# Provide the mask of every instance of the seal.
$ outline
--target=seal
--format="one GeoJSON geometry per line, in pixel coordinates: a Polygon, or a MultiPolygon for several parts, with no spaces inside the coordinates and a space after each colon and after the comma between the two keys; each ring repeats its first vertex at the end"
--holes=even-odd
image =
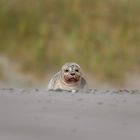
{"type": "Polygon", "coordinates": [[[87,83],[85,79],[82,75],[81,69],[79,65],[77,63],[71,62],[73,63],[67,63],[62,66],[61,70],[54,75],[52,77],[48,84],[48,85],[47,89],[50,90],[63,90],[70,91],[77,90],[75,91],[80,90],[87,90],[87,83]]]}

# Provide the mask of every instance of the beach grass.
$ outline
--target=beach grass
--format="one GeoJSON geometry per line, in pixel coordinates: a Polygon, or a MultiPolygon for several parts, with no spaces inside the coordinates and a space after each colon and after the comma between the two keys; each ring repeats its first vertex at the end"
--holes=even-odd
{"type": "Polygon", "coordinates": [[[103,0],[105,1],[97,0],[38,0],[12,0],[8,1],[0,0],[0,53],[5,55],[14,61],[19,62],[20,68],[23,72],[33,73],[36,77],[42,77],[47,72],[54,71],[64,63],[68,61],[74,61],[80,64],[85,71],[103,78],[107,78],[111,80],[118,80],[122,79],[126,72],[136,69],[140,70],[140,15],[139,17],[140,9],[140,0],[129,1],[131,0],[103,0]]]}

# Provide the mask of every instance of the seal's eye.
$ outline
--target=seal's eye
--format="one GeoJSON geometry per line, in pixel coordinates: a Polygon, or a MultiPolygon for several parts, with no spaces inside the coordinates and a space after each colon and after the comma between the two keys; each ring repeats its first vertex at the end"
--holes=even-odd
{"type": "Polygon", "coordinates": [[[79,70],[77,69],[74,71],[79,72],[79,70]]]}
{"type": "Polygon", "coordinates": [[[67,70],[66,68],[65,72],[69,72],[68,68],[67,70]]]}

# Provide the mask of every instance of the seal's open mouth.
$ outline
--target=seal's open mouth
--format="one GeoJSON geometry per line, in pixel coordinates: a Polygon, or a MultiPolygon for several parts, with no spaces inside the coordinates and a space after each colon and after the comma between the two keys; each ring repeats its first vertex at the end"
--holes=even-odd
{"type": "Polygon", "coordinates": [[[66,83],[75,83],[79,81],[80,80],[80,76],[64,76],[64,79],[66,83]]]}
{"type": "Polygon", "coordinates": [[[71,81],[76,82],[79,80],[73,77],[71,78],[69,78],[68,81],[73,82],[71,81]]]}

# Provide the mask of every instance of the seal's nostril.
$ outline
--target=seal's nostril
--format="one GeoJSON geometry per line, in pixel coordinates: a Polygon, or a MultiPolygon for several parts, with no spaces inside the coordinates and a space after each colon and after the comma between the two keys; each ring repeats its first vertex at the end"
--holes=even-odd
{"type": "Polygon", "coordinates": [[[76,75],[74,74],[76,73],[71,73],[72,76],[76,75]]]}

